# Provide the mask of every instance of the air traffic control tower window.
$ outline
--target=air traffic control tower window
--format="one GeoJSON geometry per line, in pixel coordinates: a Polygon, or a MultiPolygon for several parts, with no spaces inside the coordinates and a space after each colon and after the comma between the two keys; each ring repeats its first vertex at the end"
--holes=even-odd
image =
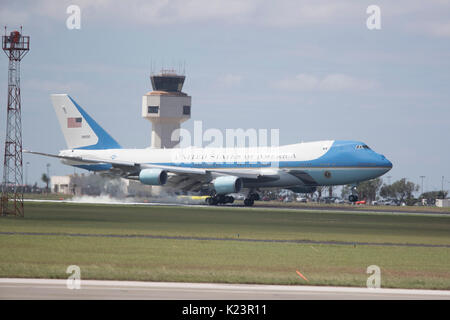
{"type": "Polygon", "coordinates": [[[185,76],[173,75],[166,74],[164,75],[155,75],[151,76],[151,78],[153,90],[157,91],[176,92],[181,92],[185,78],[185,76]]]}
{"type": "Polygon", "coordinates": [[[187,105],[186,105],[184,106],[183,107],[183,115],[190,115],[191,111],[191,107],[187,105]]]}
{"type": "Polygon", "coordinates": [[[148,113],[158,113],[159,111],[159,107],[157,106],[148,106],[148,113]]]}

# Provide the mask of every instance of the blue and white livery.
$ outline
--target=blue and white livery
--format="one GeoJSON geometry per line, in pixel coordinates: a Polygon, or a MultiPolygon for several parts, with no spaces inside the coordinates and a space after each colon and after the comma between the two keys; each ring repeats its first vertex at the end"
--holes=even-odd
{"type": "MultiPolygon", "coordinates": [[[[240,192],[243,188],[249,191],[244,203],[251,206],[259,197],[257,191],[266,188],[283,188],[302,193],[314,192],[317,186],[352,184],[382,176],[392,168],[392,163],[384,156],[373,151],[364,142],[345,140],[328,140],[264,148],[226,148],[124,149],[67,94],[53,94],[51,99],[68,147],[56,155],[28,151],[28,152],[62,159],[65,164],[92,171],[97,171],[130,179],[139,180],[142,184],[161,186],[184,192],[198,192],[205,189],[209,191],[208,204],[231,203],[234,199],[228,194],[240,192]]],[[[349,200],[356,201],[357,197],[353,194],[349,200]]]]}

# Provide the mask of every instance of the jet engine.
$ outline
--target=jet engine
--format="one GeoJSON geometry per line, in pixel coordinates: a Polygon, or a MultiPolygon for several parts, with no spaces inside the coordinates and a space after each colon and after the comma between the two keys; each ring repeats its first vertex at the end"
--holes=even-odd
{"type": "Polygon", "coordinates": [[[213,183],[214,188],[217,194],[239,193],[243,186],[243,182],[241,178],[234,176],[222,176],[217,178],[216,178],[213,183]]]}
{"type": "Polygon", "coordinates": [[[139,176],[139,181],[144,184],[149,185],[164,185],[167,181],[167,173],[165,170],[156,168],[153,168],[149,169],[144,169],[140,171],[139,176]]]}

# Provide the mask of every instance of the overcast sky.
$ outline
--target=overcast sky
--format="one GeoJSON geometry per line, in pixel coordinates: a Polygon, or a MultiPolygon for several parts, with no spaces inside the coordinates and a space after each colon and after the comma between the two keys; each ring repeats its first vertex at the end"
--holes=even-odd
{"type": "MultiPolygon", "coordinates": [[[[193,120],[203,120],[203,128],[280,129],[280,144],[327,139],[349,139],[363,141],[393,162],[394,168],[389,174],[392,182],[403,177],[420,184],[419,176],[425,175],[424,190],[441,189],[441,177],[445,176],[445,190],[450,188],[450,0],[345,1],[327,0],[257,1],[214,0],[144,1],[4,1],[0,3],[0,25],[13,29],[23,24],[23,34],[31,36],[31,49],[21,64],[23,145],[26,149],[55,153],[66,146],[49,98],[50,93],[68,93],[125,147],[147,147],[150,143],[151,124],[140,116],[142,96],[152,88],[149,77],[152,60],[157,68],[177,66],[181,60],[186,62],[186,79],[183,91],[192,96],[192,119],[182,125],[188,129],[193,128],[193,120]],[[381,10],[381,30],[369,30],[366,25],[368,5],[378,5],[381,10]],[[69,5],[78,5],[81,10],[81,29],[69,30],[65,24],[69,16],[65,11],[69,5]]],[[[24,154],[24,163],[29,161],[28,182],[43,184],[39,178],[50,162],[50,175],[64,175],[75,171],[56,160],[24,154]]],[[[4,144],[8,58],[3,54],[0,63],[4,75],[0,77],[0,99],[3,115],[0,125],[1,143],[4,144]]]]}

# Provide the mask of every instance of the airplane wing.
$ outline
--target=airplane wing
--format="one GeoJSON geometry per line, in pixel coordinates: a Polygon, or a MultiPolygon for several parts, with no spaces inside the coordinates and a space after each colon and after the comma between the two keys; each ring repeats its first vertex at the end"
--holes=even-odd
{"type": "Polygon", "coordinates": [[[125,178],[137,180],[141,170],[148,168],[157,168],[165,170],[168,174],[168,180],[165,186],[187,191],[196,191],[200,190],[201,186],[213,180],[214,175],[230,175],[239,177],[245,180],[262,181],[278,180],[279,176],[276,169],[264,169],[261,171],[246,169],[235,170],[237,169],[205,169],[151,164],[143,163],[139,163],[94,157],[90,156],[72,156],[58,155],[24,150],[23,152],[77,162],[81,164],[111,164],[112,168],[102,174],[106,175],[119,176],[125,178]]]}
{"type": "Polygon", "coordinates": [[[112,168],[121,169],[125,171],[130,171],[134,168],[140,170],[138,169],[153,168],[158,168],[163,169],[169,172],[177,173],[194,174],[206,174],[206,170],[193,168],[188,168],[172,166],[154,165],[146,164],[142,164],[134,162],[116,160],[100,158],[96,157],[76,156],[64,156],[26,150],[23,150],[24,153],[28,153],[40,155],[78,162],[88,164],[110,164],[114,167],[112,168]]]}
{"type": "Polygon", "coordinates": [[[169,173],[167,181],[164,186],[170,188],[174,189],[188,192],[189,191],[195,192],[200,191],[203,185],[209,183],[212,179],[211,175],[207,174],[203,175],[193,174],[178,173],[178,174],[169,173]]]}
{"type": "Polygon", "coordinates": [[[118,161],[107,159],[109,160],[98,158],[89,157],[73,156],[67,156],[57,155],[39,152],[36,152],[27,150],[23,150],[24,153],[36,154],[39,155],[56,158],[74,161],[79,162],[83,162],[87,164],[98,163],[107,163],[120,165],[129,166],[134,166],[135,164],[136,163],[124,161],[118,161]]]}

